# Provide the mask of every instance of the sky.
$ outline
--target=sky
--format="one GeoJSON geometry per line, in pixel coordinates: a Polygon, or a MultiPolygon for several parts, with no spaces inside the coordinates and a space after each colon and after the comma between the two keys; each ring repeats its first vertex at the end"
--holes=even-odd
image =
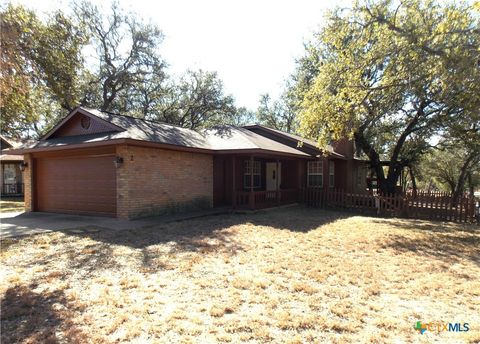
{"type": "MultiPolygon", "coordinates": [[[[234,96],[237,106],[245,106],[252,110],[256,109],[261,94],[270,93],[275,99],[281,92],[285,81],[295,69],[295,59],[303,54],[303,43],[311,38],[313,33],[321,27],[324,13],[338,5],[349,6],[350,1],[298,0],[245,0],[241,1],[201,0],[119,0],[120,5],[128,11],[136,12],[145,19],[157,24],[166,36],[160,48],[160,53],[169,65],[170,73],[179,75],[188,69],[200,69],[217,72],[224,83],[225,92],[234,96]]],[[[20,3],[41,13],[59,9],[68,9],[69,0],[14,0],[13,3],[20,3]]],[[[92,0],[96,4],[104,4],[109,2],[104,0],[92,0]]]]}

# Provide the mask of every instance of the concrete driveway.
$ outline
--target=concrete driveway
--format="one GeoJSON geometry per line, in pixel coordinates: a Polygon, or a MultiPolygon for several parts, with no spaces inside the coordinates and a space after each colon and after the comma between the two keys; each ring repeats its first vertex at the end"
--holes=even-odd
{"type": "Polygon", "coordinates": [[[4,213],[0,214],[0,237],[3,238],[35,234],[61,230],[72,230],[80,228],[85,228],[92,227],[96,228],[100,227],[114,230],[118,230],[140,228],[146,225],[141,221],[129,221],[112,218],[104,217],[84,216],[36,212],[28,213],[19,212],[13,213],[4,213]]]}
{"type": "Polygon", "coordinates": [[[219,214],[229,212],[224,208],[218,208],[184,214],[161,216],[129,221],[106,217],[87,216],[60,214],[36,212],[25,213],[21,212],[9,213],[0,213],[0,238],[14,237],[54,231],[97,231],[100,229],[120,230],[133,229],[139,229],[165,223],[219,214]]]}

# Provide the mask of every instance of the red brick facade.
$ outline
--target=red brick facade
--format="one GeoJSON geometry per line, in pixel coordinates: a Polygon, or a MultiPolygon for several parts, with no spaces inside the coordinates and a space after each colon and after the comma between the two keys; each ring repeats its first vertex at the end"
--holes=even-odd
{"type": "Polygon", "coordinates": [[[117,170],[117,217],[127,219],[152,215],[158,215],[201,208],[212,207],[213,191],[213,155],[142,147],[122,145],[117,147],[116,155],[123,158],[124,162],[117,170]]]}

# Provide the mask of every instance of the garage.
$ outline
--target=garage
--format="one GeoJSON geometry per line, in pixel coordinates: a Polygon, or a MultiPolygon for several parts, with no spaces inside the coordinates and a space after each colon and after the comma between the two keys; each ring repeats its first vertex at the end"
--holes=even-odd
{"type": "Polygon", "coordinates": [[[80,214],[85,215],[116,216],[116,172],[114,164],[114,154],[89,156],[53,157],[35,158],[35,207],[37,211],[48,212],[80,214]]]}

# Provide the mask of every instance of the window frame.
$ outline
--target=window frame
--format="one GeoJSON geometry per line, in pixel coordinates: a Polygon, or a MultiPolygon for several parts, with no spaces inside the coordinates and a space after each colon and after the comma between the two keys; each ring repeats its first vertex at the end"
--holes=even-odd
{"type": "Polygon", "coordinates": [[[335,184],[335,165],[334,161],[330,160],[328,165],[329,169],[328,173],[329,177],[329,186],[330,188],[334,188],[335,184]]]}
{"type": "MultiPolygon", "coordinates": [[[[261,162],[258,160],[253,160],[253,189],[258,189],[262,187],[261,176],[261,162]]],[[[243,183],[245,185],[243,185],[245,189],[250,189],[250,185],[249,185],[251,180],[252,168],[250,165],[251,160],[244,160],[243,183]]]]}
{"type": "Polygon", "coordinates": [[[323,160],[315,160],[313,161],[308,161],[307,164],[307,187],[312,188],[321,188],[324,186],[323,169],[323,160]],[[320,178],[321,182],[317,185],[311,185],[311,176],[318,176],[322,177],[320,178]]]}

